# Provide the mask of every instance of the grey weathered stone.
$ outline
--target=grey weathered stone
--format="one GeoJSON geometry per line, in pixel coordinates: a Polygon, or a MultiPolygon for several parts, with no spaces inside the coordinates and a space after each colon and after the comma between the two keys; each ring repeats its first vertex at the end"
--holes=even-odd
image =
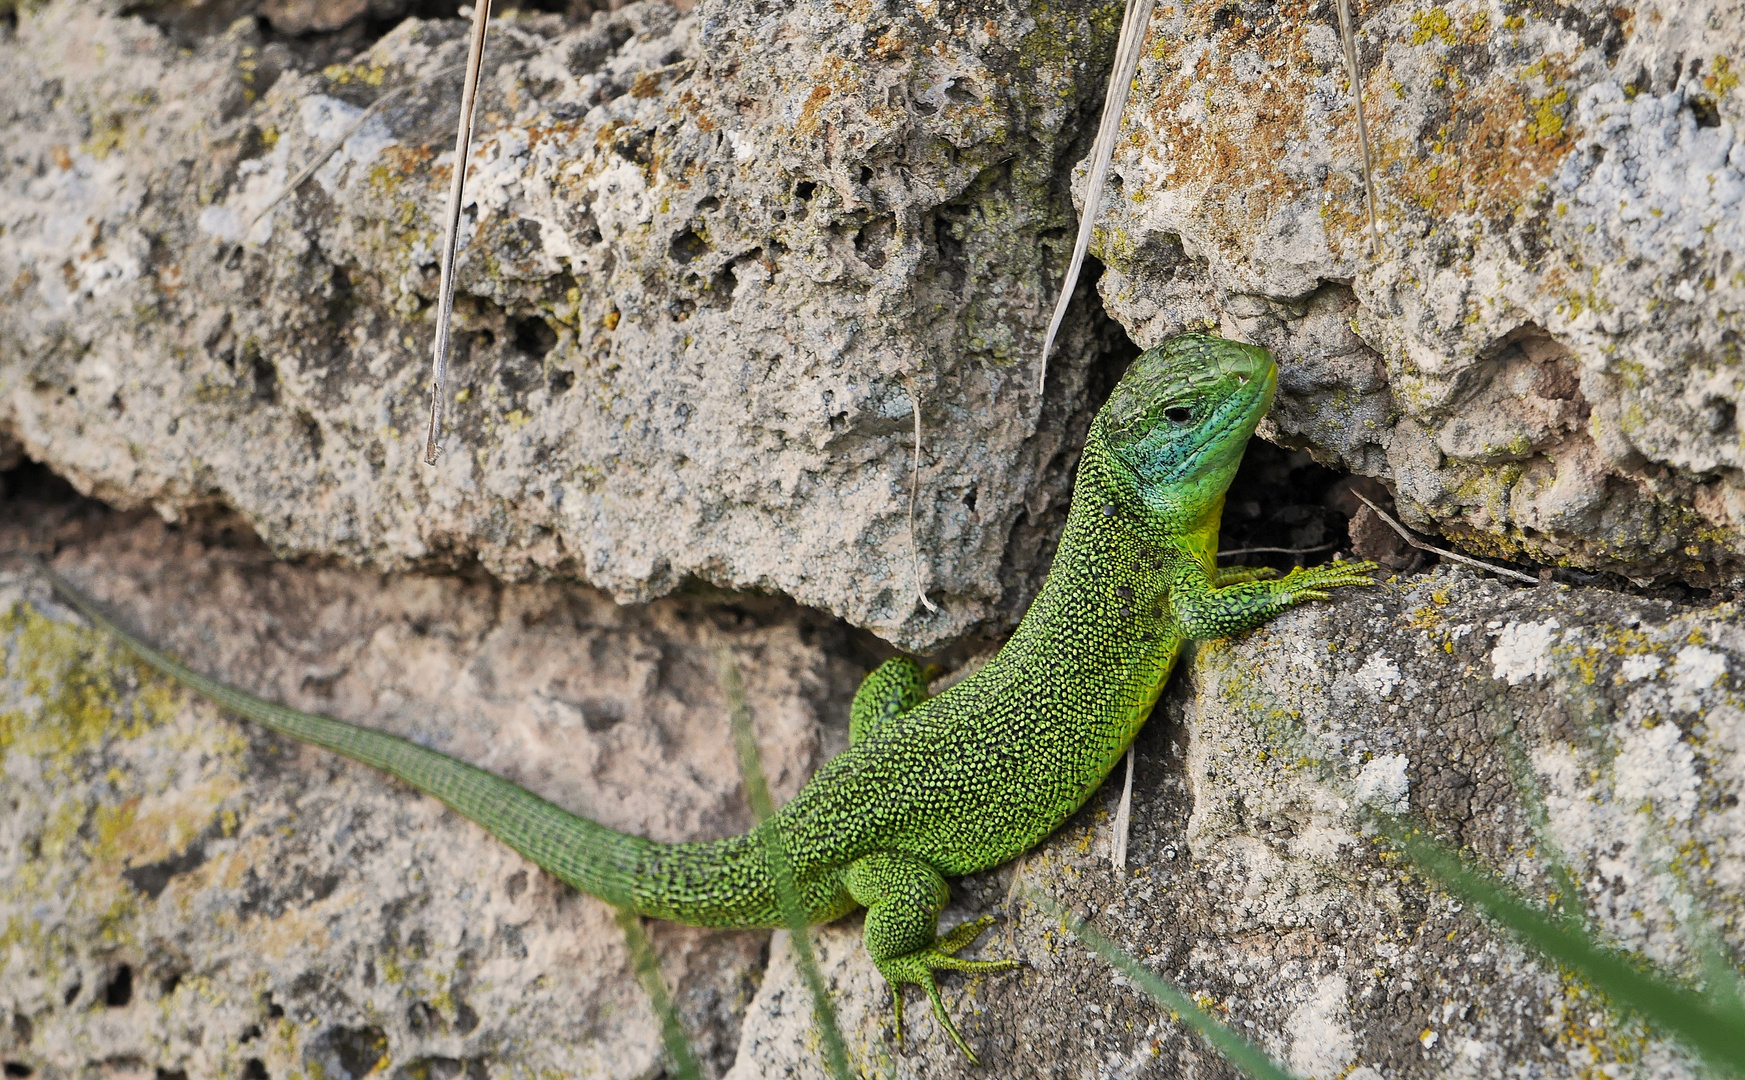
{"type": "Polygon", "coordinates": [[[1088,0],[1043,9],[1026,4],[707,4],[686,15],[662,4],[634,4],[575,28],[555,16],[509,13],[491,45],[459,269],[458,343],[447,452],[434,470],[421,464],[440,210],[447,193],[464,24],[408,20],[350,63],[303,71],[296,51],[244,20],[188,49],[98,0],[56,0],[25,8],[0,42],[1,164],[0,423],[35,457],[106,501],[174,516],[213,502],[235,507],[276,550],[391,568],[478,560],[506,580],[561,575],[643,601],[697,579],[738,589],[775,590],[915,647],[1012,621],[1035,586],[1114,333],[1092,304],[1079,304],[1043,401],[1034,392],[1038,346],[1073,217],[1065,186],[1119,6],[1088,0]],[[411,87],[356,130],[306,185],[267,209],[292,177],[375,99],[411,87]],[[925,429],[914,563],[908,532],[914,392],[925,429]],[[941,601],[937,615],[921,609],[917,585],[941,601]]]}
{"type": "MultiPolygon", "coordinates": [[[[1200,646],[1140,739],[1130,877],[1116,881],[1107,864],[1114,785],[1020,864],[956,882],[945,925],[990,912],[1008,916],[974,952],[1023,958],[1021,974],[946,983],[947,999],[995,1076],[1230,1075],[1226,1068],[1033,908],[1012,901],[1013,876],[1091,921],[1307,1076],[1691,1076],[1689,1062],[1454,904],[1366,834],[1368,808],[1409,812],[1540,898],[1559,889],[1543,853],[1560,852],[1600,933],[1688,974],[1705,924],[1733,951],[1744,945],[1745,642],[1733,604],[1700,610],[1588,588],[1517,588],[1444,568],[1295,612],[1240,640],[1200,646]]],[[[255,1057],[273,1078],[320,1064],[328,1076],[519,1075],[541,1071],[648,1077],[662,1067],[655,1031],[604,906],[564,890],[468,824],[379,775],[233,723],[167,689],[75,624],[29,573],[6,577],[0,760],[0,1018],[0,1057],[57,1078],[185,1070],[189,1076],[243,1076],[255,1057]],[[122,963],[132,972],[128,1003],[104,1005],[122,963]]],[[[57,565],[194,664],[276,697],[415,736],[614,825],[664,838],[716,836],[747,825],[708,653],[719,642],[740,656],[779,798],[843,741],[847,695],[867,663],[846,629],[772,600],[728,606],[692,599],[623,610],[590,590],[287,565],[224,532],[171,529],[152,517],[64,519],[39,509],[0,531],[0,548],[60,544],[57,565]]],[[[712,1072],[736,1077],[823,1075],[809,1004],[782,936],[709,934],[657,926],[664,969],[712,1072]]],[[[908,1046],[891,1045],[889,1001],[849,918],[816,936],[852,1052],[881,1076],[970,1076],[912,993],[908,1046]]]]}
{"type": "MultiPolygon", "coordinates": [[[[379,4],[215,1],[124,16],[103,0],[52,0],[0,18],[0,467],[26,452],[106,500],[191,524],[71,518],[29,535],[121,613],[198,665],[275,697],[421,737],[611,824],[666,838],[720,835],[747,824],[707,654],[719,642],[741,655],[779,795],[842,742],[847,693],[868,657],[843,624],[744,591],[775,591],[916,648],[1009,624],[1036,583],[1112,344],[1081,303],[1040,404],[1031,364],[1072,220],[1062,182],[1086,135],[1117,6],[740,4],[634,5],[579,27],[526,12],[506,18],[494,44],[465,250],[450,454],[436,471],[419,466],[437,207],[446,188],[460,24],[411,21],[341,65],[379,4]],[[907,532],[911,378],[924,405],[920,578],[944,611],[920,610],[907,532]],[[304,187],[251,224],[297,170],[380,94],[414,86],[359,129],[304,187]],[[229,10],[345,30],[305,42],[216,19],[229,10]],[[213,505],[235,508],[290,565],[208,527],[213,505]],[[699,593],[629,610],[572,583],[502,584],[537,577],[588,581],[621,599],[699,593]]],[[[1271,436],[1389,483],[1412,523],[1503,554],[1704,582],[1745,566],[1740,484],[1741,6],[1708,5],[1473,12],[1408,3],[1362,13],[1382,199],[1382,251],[1366,253],[1355,151],[1328,5],[1287,26],[1259,4],[1164,6],[1141,77],[1100,242],[1107,305],[1142,344],[1205,323],[1274,347],[1285,369],[1271,436]]],[[[1011,914],[976,951],[1026,958],[1023,975],[947,984],[948,999],[995,1076],[1231,1075],[1216,1059],[1032,909],[1007,902],[1014,876],[1085,915],[1308,1076],[1688,1076],[1689,1063],[1454,905],[1364,836],[1365,807],[1410,810],[1540,897],[1555,889],[1541,852],[1562,851],[1603,933],[1689,972],[1696,915],[1741,949],[1742,643],[1733,606],[1701,611],[1589,589],[1518,589],[1439,569],[1200,650],[1143,736],[1130,879],[1107,870],[1109,791],[1020,866],[959,881],[948,919],[1011,914]]],[[[658,1075],[656,1031],[604,907],[568,893],[426,798],[183,701],[75,625],[28,573],[0,580],[6,671],[0,687],[0,1056],[46,1076],[290,1076],[658,1075]]],[[[819,1052],[785,938],[654,928],[656,947],[712,1074],[817,1075],[819,1052]]],[[[910,1045],[890,1046],[889,1003],[848,920],[818,936],[853,1052],[883,1075],[967,1075],[912,993],[910,1045]]],[[[0,551],[27,538],[1,521],[0,551]]]]}
{"type": "MultiPolygon", "coordinates": [[[[0,990],[0,1058],[44,1078],[118,1076],[258,1077],[329,1076],[434,1077],[512,1075],[651,1077],[661,1067],[658,1033],[608,906],[569,890],[442,805],[372,771],[230,720],[151,676],[53,602],[40,577],[8,571],[0,582],[0,990]]],[[[740,663],[771,783],[783,798],[846,740],[847,699],[859,671],[842,659],[841,629],[769,601],[732,609],[676,599],[629,610],[590,590],[286,566],[256,544],[236,548],[172,533],[153,519],[100,526],[55,561],[125,618],[199,668],[283,701],[395,731],[515,779],[550,799],[618,827],[671,840],[733,833],[749,826],[715,673],[714,646],[725,646],[740,663]]],[[[697,1049],[718,1073],[734,1058],[740,1017],[761,973],[767,933],[715,933],[662,924],[649,928],[697,1049]]]]}
{"type": "Polygon", "coordinates": [[[1110,267],[1100,284],[1109,311],[1145,346],[1190,325],[1209,323],[1272,348],[1284,366],[1271,435],[1333,464],[1390,481],[1411,521],[1481,551],[1622,573],[1636,579],[1738,580],[1745,564],[1745,359],[1741,355],[1745,238],[1745,7],[1735,0],[1617,6],[1593,1],[1547,7],[1464,7],[1414,0],[1363,10],[1360,42],[1379,202],[1381,248],[1369,253],[1356,127],[1332,5],[1322,3],[1300,18],[1264,4],[1182,3],[1159,8],[1112,169],[1115,180],[1096,250],[1110,267]]]}
{"type": "MultiPolygon", "coordinates": [[[[1107,863],[1115,784],[1019,865],[957,882],[945,925],[995,911],[1017,920],[989,932],[972,956],[1016,955],[1029,965],[1021,975],[946,979],[945,996],[986,1068],[969,1068],[939,1033],[919,992],[908,995],[909,1045],[891,1047],[889,999],[858,941],[857,919],[819,931],[821,953],[854,1052],[874,1075],[929,1077],[1238,1076],[1049,918],[1010,898],[1012,876],[1081,916],[1304,1077],[1694,1077],[1700,1074],[1678,1048],[1610,1015],[1590,988],[1538,961],[1425,880],[1375,840],[1364,806],[1409,812],[1540,899],[1560,889],[1544,855],[1560,851],[1592,924],[1607,939],[1695,978],[1703,970],[1697,946],[1711,930],[1737,955],[1745,938],[1745,637],[1732,604],[1698,611],[1597,590],[1513,587],[1444,569],[1292,613],[1239,640],[1203,645],[1140,738],[1129,878],[1118,882],[1107,863]],[[1542,804],[1546,826],[1535,830],[1533,803],[1542,804]]],[[[792,953],[778,936],[771,967],[750,1007],[732,1077],[824,1076],[792,953]]]]}

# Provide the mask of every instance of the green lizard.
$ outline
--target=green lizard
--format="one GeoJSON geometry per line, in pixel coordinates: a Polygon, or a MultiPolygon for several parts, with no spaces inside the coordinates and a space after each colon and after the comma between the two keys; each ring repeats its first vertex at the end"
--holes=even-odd
{"type": "Polygon", "coordinates": [[[760,833],[778,831],[809,919],[824,923],[865,907],[864,940],[873,962],[892,987],[900,1045],[903,986],[918,983],[951,1041],[975,1060],[940,999],[936,971],[990,972],[1014,968],[1017,960],[972,961],[958,956],[993,920],[983,916],[939,937],[936,918],[949,897],[946,879],[1003,864],[1038,843],[1086,801],[1121,758],[1158,698],[1183,642],[1243,632],[1334,586],[1369,584],[1370,562],[1298,569],[1272,581],[1272,570],[1217,569],[1215,555],[1224,494],[1276,389],[1277,368],[1265,350],[1203,335],[1183,335],[1145,353],[1132,366],[1091,425],[1066,526],[1047,581],[1010,640],[984,668],[937,696],[928,697],[926,671],[909,658],[892,658],[867,677],[852,703],[849,748],[823,765],[791,801],[749,834],[708,842],[660,843],[618,832],[564,810],[499,777],[403,739],[271,703],[201,676],[116,627],[90,601],[56,579],[71,601],[151,666],[234,712],[282,733],[384,770],[446,803],[561,880],[630,912],[708,927],[751,928],[784,924],[760,833]]]}

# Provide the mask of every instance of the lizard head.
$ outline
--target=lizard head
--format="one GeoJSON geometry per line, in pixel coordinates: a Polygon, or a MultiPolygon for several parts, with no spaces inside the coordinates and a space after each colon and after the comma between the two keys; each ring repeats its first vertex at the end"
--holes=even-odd
{"type": "Polygon", "coordinates": [[[1181,334],[1142,354],[1128,370],[1097,417],[1096,426],[1114,462],[1111,478],[1122,501],[1135,501],[1150,512],[1178,521],[1195,521],[1218,506],[1241,461],[1246,444],[1272,402],[1277,388],[1277,367],[1267,350],[1204,334],[1181,334]]]}

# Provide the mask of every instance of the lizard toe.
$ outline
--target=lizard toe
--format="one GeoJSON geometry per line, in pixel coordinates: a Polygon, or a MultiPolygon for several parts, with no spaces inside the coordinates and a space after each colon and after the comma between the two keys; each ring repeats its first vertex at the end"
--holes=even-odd
{"type": "Polygon", "coordinates": [[[935,971],[952,971],[980,974],[1011,970],[1022,966],[1019,960],[1007,959],[983,961],[962,959],[945,950],[948,946],[953,952],[968,945],[995,920],[985,917],[960,926],[933,946],[874,962],[891,987],[895,1011],[894,1033],[899,1047],[903,1037],[903,987],[909,984],[919,985],[927,996],[940,1027],[972,1064],[979,1064],[978,1059],[962,1036],[947,1010],[939,990],[935,971]]]}
{"type": "Polygon", "coordinates": [[[952,955],[971,944],[996,921],[994,916],[988,915],[960,925],[934,943],[934,948],[943,954],[952,955]]]}

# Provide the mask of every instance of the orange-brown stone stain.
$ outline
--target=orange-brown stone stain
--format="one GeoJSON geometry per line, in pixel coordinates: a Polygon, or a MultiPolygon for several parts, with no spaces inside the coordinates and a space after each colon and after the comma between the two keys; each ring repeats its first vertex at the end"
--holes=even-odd
{"type": "Polygon", "coordinates": [[[820,64],[816,82],[800,111],[794,130],[797,135],[810,135],[816,133],[822,122],[819,114],[825,103],[838,89],[845,88],[852,80],[846,79],[848,65],[840,56],[827,56],[820,64]]]}
{"type": "MultiPolygon", "coordinates": [[[[1231,15],[1221,0],[1187,4],[1183,34],[1154,34],[1148,53],[1157,74],[1139,87],[1125,137],[1166,167],[1170,187],[1205,192],[1208,217],[1221,242],[1236,248],[1284,206],[1307,195],[1323,196],[1322,219],[1332,244],[1359,237],[1367,229],[1360,184],[1351,180],[1359,151],[1354,109],[1342,106],[1312,125],[1302,104],[1330,74],[1343,80],[1343,65],[1317,66],[1306,45],[1307,27],[1319,17],[1307,3],[1289,3],[1259,28],[1231,15]],[[1282,169],[1288,153],[1313,139],[1332,143],[1335,168],[1314,190],[1282,169]],[[1265,66],[1258,78],[1238,81],[1232,59],[1247,50],[1258,54],[1265,66]],[[1191,50],[1199,52],[1188,71],[1182,70],[1191,50]],[[1199,122],[1181,118],[1198,110],[1199,122]]],[[[1562,54],[1546,54],[1508,80],[1501,71],[1470,85],[1451,62],[1432,83],[1431,92],[1446,94],[1446,118],[1433,140],[1422,137],[1417,116],[1405,108],[1406,90],[1385,61],[1364,74],[1364,92],[1381,218],[1426,214],[1440,220],[1464,213],[1503,223],[1537,195],[1567,154],[1576,136],[1568,79],[1573,61],[1562,54]]],[[[1388,50],[1485,49],[1499,31],[1487,13],[1432,6],[1414,15],[1406,37],[1388,43],[1388,50]]],[[[1513,19],[1500,32],[1519,29],[1513,19]]]]}
{"type": "MultiPolygon", "coordinates": [[[[1324,73],[1315,66],[1304,43],[1310,4],[1296,3],[1281,6],[1278,22],[1261,33],[1238,17],[1224,28],[1214,30],[1213,19],[1223,4],[1201,3],[1187,8],[1187,32],[1179,39],[1161,35],[1148,54],[1161,63],[1162,79],[1146,87],[1145,120],[1132,135],[1135,145],[1146,145],[1152,158],[1169,163],[1181,183],[1234,196],[1217,200],[1216,227],[1228,243],[1253,231],[1284,206],[1304,194],[1302,185],[1278,168],[1289,148],[1311,136],[1301,104],[1324,73]],[[1230,58],[1251,49],[1269,66],[1259,78],[1246,84],[1236,80],[1230,58]],[[1191,71],[1183,74],[1183,58],[1188,47],[1202,50],[1191,71]],[[1180,117],[1196,99],[1204,114],[1198,124],[1180,117]]],[[[1328,186],[1336,191],[1349,187],[1340,176],[1333,176],[1328,186]]]]}
{"type": "Polygon", "coordinates": [[[1395,108],[1378,109],[1376,127],[1387,135],[1377,143],[1377,168],[1388,176],[1382,199],[1385,206],[1390,194],[1440,220],[1458,214],[1476,214],[1490,221],[1504,222],[1535,196],[1568,154],[1575,133],[1570,125],[1572,101],[1562,82],[1570,64],[1567,57],[1554,54],[1545,56],[1522,72],[1520,80],[1487,79],[1481,87],[1448,85],[1448,118],[1429,143],[1391,123],[1395,108]],[[1395,162],[1405,166],[1397,171],[1386,168],[1395,162]]]}

